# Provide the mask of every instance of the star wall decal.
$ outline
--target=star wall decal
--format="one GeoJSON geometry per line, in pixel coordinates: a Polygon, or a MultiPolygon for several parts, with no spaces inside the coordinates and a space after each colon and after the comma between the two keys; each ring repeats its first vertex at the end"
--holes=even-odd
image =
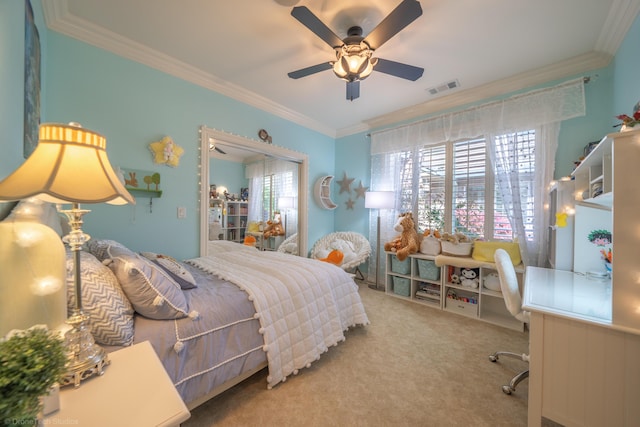
{"type": "Polygon", "coordinates": [[[346,204],[346,208],[352,210],[354,209],[354,204],[355,202],[350,198],[344,203],[346,204]]]}
{"type": "Polygon", "coordinates": [[[340,185],[340,189],[339,194],[341,194],[344,192],[350,193],[351,192],[351,188],[350,187],[355,178],[348,178],[346,173],[345,171],[343,176],[344,176],[342,180],[337,180],[336,182],[340,185]]]}
{"type": "Polygon", "coordinates": [[[365,198],[365,193],[367,192],[368,188],[369,187],[365,187],[362,185],[362,181],[360,180],[359,186],[354,189],[354,190],[356,193],[356,199],[358,199],[360,197],[365,198]]]}
{"type": "Polygon", "coordinates": [[[159,141],[153,142],[148,146],[153,155],[154,162],[158,164],[166,164],[167,166],[176,167],[179,165],[180,158],[184,153],[184,149],[175,143],[169,136],[166,136],[159,141]]]}

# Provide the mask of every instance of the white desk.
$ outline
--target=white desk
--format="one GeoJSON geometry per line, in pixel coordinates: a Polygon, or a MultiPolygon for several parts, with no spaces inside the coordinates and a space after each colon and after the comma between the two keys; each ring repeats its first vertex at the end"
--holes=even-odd
{"type": "Polygon", "coordinates": [[[640,332],[615,325],[612,320],[612,286],[610,281],[593,280],[571,272],[533,267],[526,268],[523,308],[531,312],[530,333],[530,361],[528,425],[532,427],[541,425],[542,416],[566,426],[637,426],[640,419],[640,341],[640,332]]]}
{"type": "Polygon", "coordinates": [[[608,326],[612,326],[612,295],[611,280],[598,280],[590,279],[582,275],[567,271],[534,267],[528,267],[526,271],[524,303],[528,311],[539,311],[570,319],[608,326]]]}
{"type": "Polygon", "coordinates": [[[110,364],[106,367],[104,375],[93,377],[82,382],[79,388],[67,387],[60,390],[60,410],[46,417],[43,422],[44,425],[60,424],[93,427],[129,426],[133,427],[156,426],[176,426],[190,418],[190,413],[172,383],[150,343],[146,341],[109,354],[110,364]]]}

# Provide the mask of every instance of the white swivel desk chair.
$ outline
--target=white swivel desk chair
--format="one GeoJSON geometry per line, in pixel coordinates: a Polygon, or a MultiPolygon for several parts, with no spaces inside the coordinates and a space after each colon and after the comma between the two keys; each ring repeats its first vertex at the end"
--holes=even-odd
{"type": "MultiPolygon", "coordinates": [[[[530,313],[522,309],[522,299],[519,288],[516,273],[511,260],[507,252],[502,249],[497,249],[494,256],[495,261],[499,276],[501,289],[507,309],[516,319],[528,324],[530,319],[530,313]]],[[[503,385],[502,389],[505,394],[510,394],[515,391],[516,386],[530,375],[528,369],[513,377],[508,385],[503,385]]],[[[517,358],[529,363],[529,355],[503,351],[498,351],[488,357],[492,362],[496,362],[500,356],[507,356],[517,358]]]]}

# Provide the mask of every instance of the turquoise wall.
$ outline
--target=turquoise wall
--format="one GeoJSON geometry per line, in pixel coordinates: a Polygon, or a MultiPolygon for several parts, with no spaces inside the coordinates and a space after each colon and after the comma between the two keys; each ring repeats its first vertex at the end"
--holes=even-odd
{"type": "Polygon", "coordinates": [[[240,189],[244,187],[248,187],[248,179],[245,178],[245,166],[241,163],[214,158],[210,158],[210,177],[209,184],[215,184],[219,190],[221,186],[226,187],[228,192],[232,194],[236,194],[240,195],[240,189]]]}
{"type": "Polygon", "coordinates": [[[640,101],[640,77],[638,71],[640,68],[640,15],[629,30],[614,59],[612,67],[613,71],[613,93],[612,104],[613,108],[610,115],[611,125],[619,123],[615,116],[622,114],[632,115],[634,105],[640,101]]]}
{"type": "MultiPolygon", "coordinates": [[[[0,0],[0,129],[2,129],[2,136],[0,143],[2,150],[0,157],[0,177],[4,177],[19,166],[24,161],[23,152],[23,123],[24,73],[24,21],[25,13],[24,2],[12,0],[0,0]]],[[[34,13],[38,28],[44,28],[41,10],[37,7],[34,13]]],[[[6,204],[0,202],[0,213],[6,204]]],[[[41,42],[41,50],[45,50],[46,46],[41,42]]]]}
{"type": "MultiPolygon", "coordinates": [[[[352,230],[368,234],[368,211],[353,190],[360,181],[368,188],[370,180],[369,137],[364,133],[334,139],[190,83],[46,29],[43,19],[41,2],[34,0],[33,7],[40,35],[42,54],[42,122],[77,122],[107,136],[107,150],[113,166],[161,172],[163,196],[150,207],[147,199],[139,199],[137,206],[116,207],[107,205],[86,206],[94,211],[86,217],[85,230],[95,237],[107,237],[119,240],[136,250],[154,250],[182,258],[197,256],[199,244],[199,212],[198,176],[199,154],[198,128],[202,125],[255,139],[259,128],[267,129],[276,145],[306,153],[310,158],[309,244],[333,230],[352,230]],[[186,150],[178,168],[153,164],[148,144],[167,135],[186,150]],[[313,200],[312,191],[315,181],[323,175],[335,175],[333,197],[339,208],[332,211],[323,210],[313,200]],[[351,194],[341,193],[337,181],[345,174],[354,180],[351,194]],[[187,219],[178,220],[175,209],[180,206],[187,207],[187,219]],[[347,209],[346,202],[350,196],[354,202],[354,209],[347,209]]],[[[588,115],[562,123],[556,162],[556,177],[568,175],[586,143],[598,140],[611,131],[617,114],[628,113],[640,98],[637,70],[640,64],[640,18],[636,20],[610,67],[588,73],[593,79],[585,87],[588,115]]],[[[24,161],[22,154],[24,3],[16,0],[0,0],[0,121],[3,131],[0,179],[8,175],[24,161]]]]}

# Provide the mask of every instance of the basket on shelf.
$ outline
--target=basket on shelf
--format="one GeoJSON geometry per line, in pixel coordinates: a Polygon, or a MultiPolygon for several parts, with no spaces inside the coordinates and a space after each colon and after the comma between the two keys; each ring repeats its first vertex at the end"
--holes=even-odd
{"type": "Polygon", "coordinates": [[[460,256],[470,256],[472,251],[473,246],[473,242],[463,242],[455,243],[443,240],[441,243],[442,253],[447,255],[460,256]]]}
{"type": "Polygon", "coordinates": [[[406,259],[402,261],[398,260],[396,255],[391,255],[391,271],[395,273],[402,274],[406,274],[404,275],[410,274],[410,258],[406,258],[406,259]]]}
{"type": "Polygon", "coordinates": [[[410,294],[410,279],[401,277],[393,276],[393,290],[395,294],[408,297],[410,294]]]}
{"type": "Polygon", "coordinates": [[[423,239],[420,246],[420,253],[434,256],[440,254],[441,250],[441,244],[440,240],[432,236],[428,236],[423,239]]]}
{"type": "Polygon", "coordinates": [[[434,261],[432,260],[421,259],[417,259],[418,269],[418,273],[419,277],[427,280],[431,280],[436,281],[440,279],[440,267],[436,266],[434,261]]]}

